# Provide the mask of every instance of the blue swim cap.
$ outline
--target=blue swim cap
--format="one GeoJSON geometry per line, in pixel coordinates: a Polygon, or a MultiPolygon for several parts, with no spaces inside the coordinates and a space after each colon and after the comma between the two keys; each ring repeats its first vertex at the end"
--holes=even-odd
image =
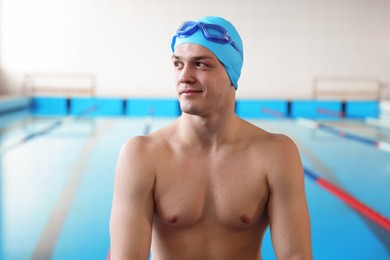
{"type": "MultiPolygon", "coordinates": [[[[200,45],[208,49],[221,61],[224,66],[227,73],[236,90],[238,87],[238,80],[240,76],[243,63],[243,58],[240,54],[232,45],[228,43],[224,44],[214,42],[206,39],[203,34],[201,29],[199,29],[189,37],[182,38],[174,36],[176,42],[171,47],[173,53],[178,45],[186,43],[191,43],[200,45]]],[[[201,22],[205,24],[213,24],[221,26],[227,31],[232,40],[243,54],[243,46],[241,38],[239,34],[233,25],[228,21],[221,17],[211,16],[207,16],[197,20],[196,22],[201,22]]]]}

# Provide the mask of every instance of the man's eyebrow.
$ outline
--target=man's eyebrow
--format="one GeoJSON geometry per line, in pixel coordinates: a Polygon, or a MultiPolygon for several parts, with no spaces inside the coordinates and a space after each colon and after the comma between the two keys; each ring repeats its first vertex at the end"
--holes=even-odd
{"type": "MultiPolygon", "coordinates": [[[[199,60],[203,60],[208,59],[213,60],[213,57],[212,57],[208,55],[199,55],[201,56],[196,56],[188,58],[191,60],[195,60],[195,61],[199,60]]],[[[181,56],[180,56],[173,54],[172,56],[172,60],[173,59],[181,60],[182,59],[181,56]]]]}

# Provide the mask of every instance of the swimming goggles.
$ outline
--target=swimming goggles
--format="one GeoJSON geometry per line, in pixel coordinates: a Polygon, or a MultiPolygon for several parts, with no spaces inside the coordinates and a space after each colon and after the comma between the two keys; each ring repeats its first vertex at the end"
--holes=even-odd
{"type": "Polygon", "coordinates": [[[243,59],[243,54],[237,45],[231,38],[226,29],[219,25],[213,24],[207,24],[200,22],[190,21],[186,21],[177,29],[176,34],[173,38],[172,43],[172,49],[174,49],[175,41],[176,43],[176,38],[186,38],[190,36],[196,32],[200,28],[205,38],[209,41],[221,44],[227,44],[227,43],[231,44],[240,55],[243,59]]]}

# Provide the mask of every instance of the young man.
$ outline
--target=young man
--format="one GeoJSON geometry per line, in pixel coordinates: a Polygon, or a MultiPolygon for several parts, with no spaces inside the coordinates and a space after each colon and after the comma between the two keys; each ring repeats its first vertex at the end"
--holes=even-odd
{"type": "Polygon", "coordinates": [[[256,260],[261,259],[261,244],[266,228],[270,225],[274,251],[278,259],[311,259],[310,224],[304,189],[303,171],[299,154],[295,145],[288,137],[269,133],[235,116],[235,92],[243,61],[243,48],[239,34],[231,23],[220,17],[205,17],[195,22],[185,22],[178,30],[173,39],[172,45],[176,87],[182,115],[173,123],[149,135],[132,138],[122,147],[117,166],[110,226],[111,242],[111,259],[147,259],[152,248],[152,259],[182,260],[193,259],[235,259],[256,260]]]}

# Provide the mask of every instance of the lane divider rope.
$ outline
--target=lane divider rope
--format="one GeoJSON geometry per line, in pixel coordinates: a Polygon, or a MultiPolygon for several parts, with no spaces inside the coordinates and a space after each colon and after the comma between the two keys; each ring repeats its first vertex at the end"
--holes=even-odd
{"type": "MultiPolygon", "coordinates": [[[[390,220],[363,203],[345,191],[323,178],[319,177],[319,175],[308,169],[309,168],[304,167],[304,171],[305,175],[314,181],[318,185],[334,195],[359,213],[379,226],[390,233],[390,220]]],[[[321,129],[334,134],[353,140],[357,141],[374,146],[385,151],[390,152],[390,143],[380,142],[348,133],[338,130],[332,127],[321,124],[313,120],[306,119],[302,118],[298,118],[295,122],[306,127],[317,129],[321,129]]],[[[263,108],[262,112],[281,118],[286,117],[281,113],[268,108],[263,108]]],[[[337,114],[335,112],[334,116],[335,115],[343,116],[343,113],[337,114]]]]}
{"type": "Polygon", "coordinates": [[[41,136],[45,135],[58,128],[61,126],[80,119],[84,117],[97,110],[97,106],[95,105],[90,107],[75,115],[65,116],[67,117],[62,118],[43,128],[27,135],[18,140],[0,148],[0,154],[2,154],[16,147],[40,136],[41,136]]]}
{"type": "Polygon", "coordinates": [[[318,185],[337,197],[349,206],[365,217],[373,222],[385,230],[390,232],[390,220],[363,203],[345,191],[323,178],[319,177],[319,175],[309,169],[304,167],[304,171],[305,175],[314,181],[318,185]]]}
{"type": "Polygon", "coordinates": [[[377,141],[372,139],[360,136],[340,130],[330,126],[316,122],[316,121],[303,118],[297,118],[295,122],[300,125],[310,128],[315,129],[320,129],[324,131],[344,138],[355,141],[372,146],[381,150],[388,152],[390,152],[390,143],[385,142],[381,141],[377,141]]]}

